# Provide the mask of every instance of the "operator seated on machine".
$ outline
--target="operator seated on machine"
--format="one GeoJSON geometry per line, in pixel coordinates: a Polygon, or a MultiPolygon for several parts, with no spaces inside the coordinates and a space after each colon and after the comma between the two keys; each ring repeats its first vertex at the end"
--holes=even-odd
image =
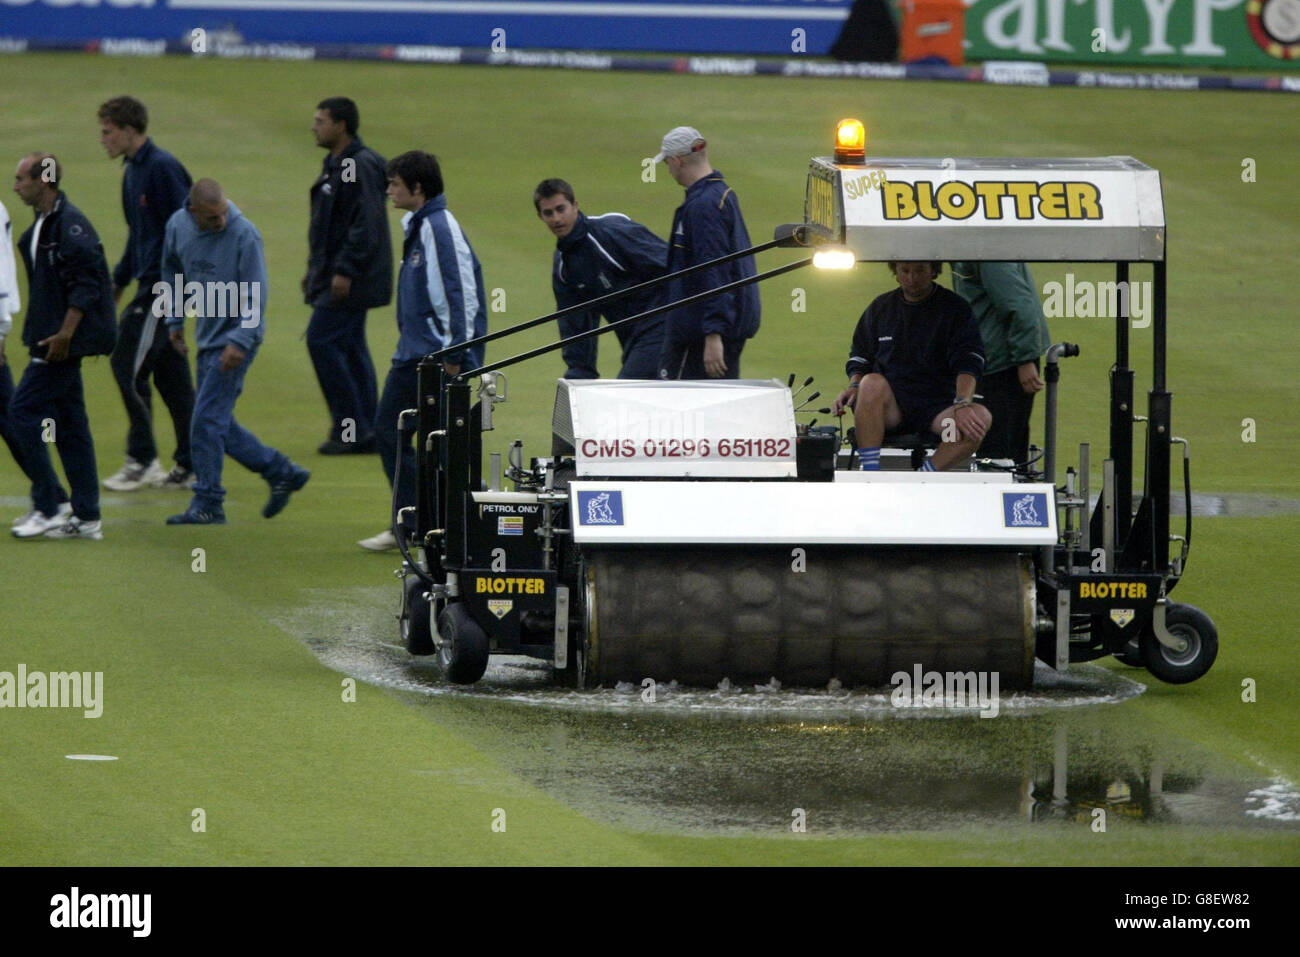
{"type": "Polygon", "coordinates": [[[978,324],[966,299],[933,282],[942,270],[942,262],[892,262],[887,263],[900,287],[876,298],[866,309],[856,327],[846,368],[850,384],[836,399],[832,410],[837,416],[853,407],[859,467],[865,471],[879,470],[881,445],[887,432],[892,434],[934,432],[942,439],[935,452],[922,464],[920,471],[942,471],[976,451],[993,421],[988,409],[973,402],[977,382],[986,362],[978,324]]]}

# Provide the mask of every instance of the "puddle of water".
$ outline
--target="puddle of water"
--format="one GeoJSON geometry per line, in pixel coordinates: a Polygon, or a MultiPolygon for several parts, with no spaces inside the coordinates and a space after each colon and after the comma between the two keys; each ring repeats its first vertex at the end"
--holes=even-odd
{"type": "Polygon", "coordinates": [[[1245,761],[1229,762],[1186,740],[1136,726],[1121,703],[1145,689],[1123,673],[1090,663],[1058,675],[1040,664],[1034,690],[1004,697],[992,721],[947,709],[896,709],[885,690],[741,688],[693,689],[659,685],[650,704],[637,686],[579,691],[551,687],[549,666],[526,658],[494,658],[484,681],[467,688],[445,683],[432,659],[410,657],[396,644],[395,587],[308,592],[306,602],[276,623],[304,640],[325,665],[372,684],[390,688],[517,774],[588,816],[635,829],[739,833],[789,831],[799,808],[815,833],[866,833],[1044,822],[1090,825],[1096,808],[1105,809],[1108,828],[1168,822],[1214,826],[1292,828],[1300,826],[1300,792],[1289,782],[1245,761]]]}

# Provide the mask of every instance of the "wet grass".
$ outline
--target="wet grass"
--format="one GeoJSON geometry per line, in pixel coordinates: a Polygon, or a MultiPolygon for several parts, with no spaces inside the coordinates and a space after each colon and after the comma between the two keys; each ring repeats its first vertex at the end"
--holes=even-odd
{"type": "MultiPolygon", "coordinates": [[[[1056,738],[1010,717],[991,722],[999,729],[975,752],[945,721],[892,732],[878,762],[845,750],[864,729],[764,732],[750,726],[646,722],[626,737],[604,716],[579,720],[503,705],[487,696],[419,703],[361,682],[347,703],[343,676],[322,666],[285,622],[325,592],[386,586],[393,559],[361,552],[351,542],[379,530],[386,517],[385,482],[375,459],[322,459],[312,452],[327,427],[305,346],[298,340],[308,315],[295,294],[305,252],[307,191],[320,157],[307,131],[315,101],[342,88],[361,103],[365,137],[388,156],[415,145],[440,153],[452,203],[483,261],[488,285],[506,290],[508,310],[494,325],[545,312],[550,239],[533,217],[530,189],[543,175],[566,175],[592,212],[616,209],[665,230],[680,192],[670,183],[642,184],[639,158],[651,154],[661,131],[682,121],[704,128],[736,189],[756,240],[777,223],[799,218],[808,153],[825,151],[826,130],[843,113],[865,113],[881,155],[1132,154],[1162,171],[1171,224],[1171,385],[1176,433],[1191,439],[1195,490],[1300,497],[1290,368],[1273,317],[1295,300],[1277,251],[1296,248],[1300,196],[1287,187],[1298,170],[1290,102],[1277,96],[995,89],[922,84],[604,75],[345,64],[166,62],[81,56],[0,57],[0,103],[17,153],[39,147],[56,151],[65,164],[67,191],[99,227],[112,259],[120,252],[119,166],[105,160],[97,144],[95,105],[131,90],[149,103],[159,143],[180,156],[196,176],[216,176],[264,233],[270,263],[269,336],[240,401],[240,420],[266,440],[310,465],[313,480],[278,519],[258,517],[266,486],[231,463],[230,526],[175,530],[161,524],[184,498],[153,491],[105,498],[105,540],[99,543],[0,543],[0,670],[104,670],[106,710],[97,720],[66,711],[0,710],[0,863],[1294,863],[1300,859],[1295,830],[1223,819],[1153,822],[1118,813],[1104,835],[1070,812],[1033,821],[1016,798],[1027,774],[1051,788],[1056,738]],[[423,96],[394,96],[394,90],[453,89],[435,112],[423,96]],[[791,835],[789,804],[809,810],[809,834],[791,835]],[[1239,181],[1241,157],[1255,158],[1259,183],[1239,181]],[[663,771],[664,741],[690,776],[663,771]],[[74,763],[63,756],[105,752],[117,763],[74,763]],[[804,774],[812,798],[801,797],[799,775],[823,766],[821,783],[804,774]],[[604,777],[577,781],[576,768],[605,766],[604,777]],[[764,772],[781,775],[781,787],[763,796],[764,772]],[[506,813],[505,833],[493,832],[493,809],[506,813]],[[1242,441],[1245,418],[1257,427],[1254,443],[1242,441]],[[565,728],[563,754],[554,754],[556,726],[565,728]],[[206,831],[193,830],[194,809],[202,808],[206,831]],[[204,548],[204,571],[194,571],[195,548],[204,548]],[[967,788],[980,794],[961,815],[967,788]]],[[[1075,812],[1134,766],[1148,775],[1160,742],[1186,779],[1229,780],[1233,788],[1275,774],[1300,781],[1300,707],[1294,649],[1298,515],[1198,520],[1189,572],[1174,597],[1202,606],[1219,623],[1222,650],[1215,669],[1184,688],[1149,682],[1149,691],[1095,718],[1080,717],[1070,766],[1096,769],[1090,787],[1067,797],[1075,812]],[[1091,722],[1119,733],[1118,752],[1091,749],[1091,722]],[[1243,681],[1254,680],[1257,700],[1242,702],[1243,681]]],[[[779,377],[793,369],[838,383],[852,321],[870,297],[885,289],[884,269],[833,278],[796,274],[808,293],[808,313],[790,312],[792,282],[765,290],[763,331],[746,351],[746,374],[779,377]]],[[[1056,337],[1082,341],[1085,353],[1065,370],[1063,461],[1073,442],[1104,438],[1105,371],[1110,361],[1109,324],[1077,319],[1053,324],[1056,337]]],[[[554,365],[539,361],[512,373],[515,398],[497,417],[500,445],[521,434],[532,453],[546,445],[554,365]]],[[[102,475],[119,466],[125,421],[105,360],[83,370],[102,475]]],[[[382,370],[396,338],[390,308],[372,315],[369,339],[382,370]]],[[[16,515],[26,491],[14,467],[0,462],[0,494],[16,515]]],[[[1134,331],[1139,393],[1147,387],[1148,332],[1134,331]]],[[[7,354],[20,372],[24,358],[15,329],[7,354]]],[[[395,585],[369,614],[382,623],[395,585]]],[[[344,625],[321,614],[319,638],[344,625]]],[[[19,230],[29,214],[6,201],[19,230]]],[[[1041,283],[1064,269],[1036,270],[1041,283]]]]}

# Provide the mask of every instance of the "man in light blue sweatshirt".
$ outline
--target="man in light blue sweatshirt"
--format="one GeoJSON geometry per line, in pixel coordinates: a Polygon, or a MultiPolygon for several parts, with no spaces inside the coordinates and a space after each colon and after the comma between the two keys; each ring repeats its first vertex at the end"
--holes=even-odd
{"type": "Polygon", "coordinates": [[[265,332],[264,311],[268,282],[260,232],[225,196],[218,182],[204,178],[193,184],[187,207],[176,211],[167,222],[155,308],[165,317],[173,347],[186,354],[183,327],[186,315],[196,315],[197,389],[191,428],[192,454],[196,479],[188,511],[168,518],[167,524],[225,524],[221,471],[225,454],[267,479],[271,496],[261,512],[268,519],[283,510],[292,493],[302,488],[311,474],[277,450],[266,446],[233,418],[233,407],[265,332]]]}

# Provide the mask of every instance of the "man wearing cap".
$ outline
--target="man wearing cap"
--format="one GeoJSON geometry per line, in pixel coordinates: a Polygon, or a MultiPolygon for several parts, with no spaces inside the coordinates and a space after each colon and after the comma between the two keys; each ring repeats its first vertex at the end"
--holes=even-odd
{"type": "MultiPolygon", "coordinates": [[[[665,135],[654,162],[664,161],[675,181],[686,190],[684,202],[675,212],[669,240],[668,269],[671,273],[752,247],[735,194],[709,162],[705,141],[695,128],[678,126],[665,135]]],[[[760,325],[760,297],[756,286],[752,284],[670,312],[666,318],[664,346],[659,375],[662,379],[739,378],[741,354],[745,341],[755,335],[760,325]]],[[[757,274],[752,255],[673,281],[669,301],[680,300],[757,274]]]]}

